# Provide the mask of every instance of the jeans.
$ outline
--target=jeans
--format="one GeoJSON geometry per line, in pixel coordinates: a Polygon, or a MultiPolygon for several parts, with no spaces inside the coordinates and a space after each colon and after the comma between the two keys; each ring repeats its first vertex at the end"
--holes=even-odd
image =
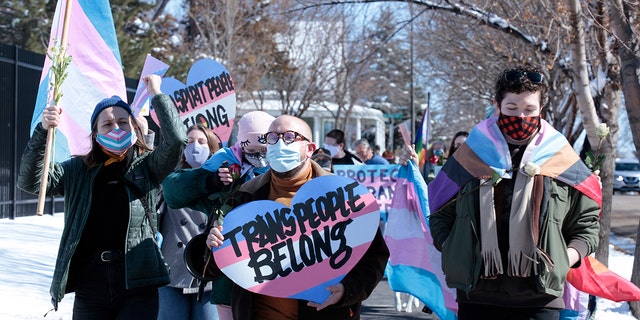
{"type": "Polygon", "coordinates": [[[459,303],[458,320],[465,320],[471,319],[476,320],[558,320],[560,315],[560,309],[544,308],[515,308],[467,303],[459,303]]]}
{"type": "Polygon", "coordinates": [[[210,292],[205,292],[201,302],[197,302],[197,294],[184,294],[182,288],[177,288],[165,286],[158,289],[160,302],[159,309],[158,320],[175,320],[179,319],[190,320],[219,320],[216,305],[210,303],[209,298],[210,292]]]}
{"type": "Polygon", "coordinates": [[[125,271],[123,262],[104,262],[99,259],[93,259],[79,277],[76,286],[73,310],[73,320],[89,319],[94,320],[110,319],[125,320],[157,320],[158,308],[158,292],[156,287],[144,287],[127,290],[125,286],[125,271]]]}

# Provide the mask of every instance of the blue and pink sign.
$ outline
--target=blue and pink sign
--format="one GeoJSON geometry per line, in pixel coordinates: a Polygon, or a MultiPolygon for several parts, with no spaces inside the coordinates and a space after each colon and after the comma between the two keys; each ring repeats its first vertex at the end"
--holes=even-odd
{"type": "Polygon", "coordinates": [[[340,176],[344,176],[355,180],[366,187],[374,196],[379,203],[382,220],[386,222],[388,208],[390,207],[392,202],[400,165],[396,164],[388,165],[334,165],[333,169],[335,174],[340,176]]]}
{"type": "Polygon", "coordinates": [[[264,200],[250,202],[234,209],[224,218],[224,244],[213,251],[217,266],[234,282],[247,290],[265,295],[298,299],[321,303],[329,297],[330,293],[326,288],[339,283],[367,251],[376,233],[379,223],[379,207],[374,196],[363,186],[351,179],[338,176],[323,176],[311,180],[302,186],[293,198],[291,206],[287,207],[274,201],[264,200]]]}
{"type": "MultiPolygon", "coordinates": [[[[223,144],[227,145],[234,125],[236,112],[236,97],[234,83],[228,71],[223,65],[212,59],[201,59],[193,64],[188,74],[186,84],[174,78],[164,78],[161,87],[162,92],[170,95],[179,112],[182,121],[186,129],[195,124],[201,124],[213,130],[218,136],[223,144]]],[[[155,112],[151,111],[152,118],[157,122],[155,112]]]]}

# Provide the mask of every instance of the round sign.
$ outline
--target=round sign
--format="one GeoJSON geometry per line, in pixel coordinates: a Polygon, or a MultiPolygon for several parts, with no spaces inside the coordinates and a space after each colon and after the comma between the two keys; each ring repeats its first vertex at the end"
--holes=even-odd
{"type": "Polygon", "coordinates": [[[225,274],[237,284],[250,291],[271,296],[293,298],[322,303],[330,294],[326,287],[338,283],[356,264],[368,249],[376,233],[380,218],[379,206],[374,196],[363,186],[351,179],[339,176],[322,176],[305,183],[294,196],[290,207],[268,200],[253,201],[238,207],[228,213],[224,220],[223,231],[225,239],[223,245],[213,251],[216,263],[225,274]]]}

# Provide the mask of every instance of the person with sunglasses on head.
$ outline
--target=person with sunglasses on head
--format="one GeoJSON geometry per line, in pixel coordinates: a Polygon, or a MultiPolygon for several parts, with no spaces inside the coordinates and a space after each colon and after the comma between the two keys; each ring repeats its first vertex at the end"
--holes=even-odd
{"type": "MultiPolygon", "coordinates": [[[[164,258],[171,270],[170,275],[171,283],[158,289],[159,297],[159,311],[158,320],[199,319],[218,319],[216,306],[208,302],[211,286],[200,288],[198,280],[188,272],[184,259],[185,245],[196,235],[205,232],[208,221],[208,213],[188,208],[169,208],[161,194],[158,207],[158,228],[162,238],[161,247],[164,258]],[[198,294],[206,294],[207,299],[198,301],[198,294]],[[202,289],[202,293],[198,292],[202,289]]],[[[213,154],[221,148],[220,140],[212,130],[200,124],[190,126],[187,130],[187,143],[176,170],[190,168],[199,168],[213,154]]]]}
{"type": "MultiPolygon", "coordinates": [[[[91,148],[88,153],[51,166],[46,190],[48,195],[63,195],[65,222],[50,291],[55,310],[66,293],[74,291],[73,319],[156,319],[158,314],[158,288],[169,283],[169,273],[156,239],[155,216],[156,194],[161,182],[175,167],[183,150],[185,133],[176,108],[169,96],[160,92],[161,77],[154,75],[143,77],[157,116],[163,141],[152,151],[141,138],[144,134],[135,120],[130,106],[118,96],[103,99],[95,107],[90,120],[91,130],[91,148]]],[[[47,130],[60,124],[62,110],[57,106],[50,106],[44,109],[41,122],[37,125],[22,157],[18,179],[18,186],[27,192],[38,193],[42,176],[47,130]]]]}
{"type": "Polygon", "coordinates": [[[498,77],[495,86],[495,102],[496,114],[475,126],[466,140],[449,159],[428,189],[430,210],[429,225],[435,247],[442,252],[442,267],[449,287],[457,289],[458,319],[559,319],[560,310],[564,309],[563,290],[568,271],[579,266],[583,258],[595,251],[598,241],[601,189],[598,178],[587,168],[564,136],[542,118],[541,113],[547,101],[547,87],[544,76],[539,69],[528,67],[517,67],[503,71],[498,77]]]}
{"type": "MultiPolygon", "coordinates": [[[[359,319],[361,302],[368,297],[382,278],[389,255],[389,251],[379,230],[365,254],[337,285],[326,287],[331,293],[324,303],[320,304],[295,299],[271,297],[250,292],[234,284],[232,291],[232,303],[234,320],[287,319],[359,319]]],[[[312,136],[311,128],[304,120],[290,115],[281,115],[273,122],[264,138],[267,148],[267,158],[271,168],[264,174],[242,185],[227,203],[234,208],[248,202],[256,200],[272,200],[287,206],[291,206],[293,196],[306,182],[317,177],[332,174],[310,159],[317,147],[308,137],[312,136]]],[[[213,227],[207,239],[207,247],[220,247],[224,239],[221,226],[213,227]]]]}
{"type": "Polygon", "coordinates": [[[324,148],[319,148],[314,151],[314,152],[311,158],[311,159],[317,163],[324,169],[329,172],[333,172],[332,163],[332,159],[330,155],[330,151],[324,148]]]}
{"type": "MultiPolygon", "coordinates": [[[[235,144],[230,147],[225,147],[219,150],[203,163],[200,168],[178,170],[170,174],[163,182],[163,196],[169,208],[188,208],[208,213],[220,208],[224,199],[231,190],[267,171],[269,169],[266,155],[267,149],[263,138],[271,123],[276,118],[263,111],[252,111],[243,115],[237,123],[238,127],[235,144]]],[[[230,304],[230,291],[231,283],[229,279],[224,276],[212,281],[212,291],[210,302],[216,304],[219,319],[224,320],[232,319],[230,304]]],[[[206,225],[210,227],[213,221],[209,221],[206,225]]],[[[191,257],[195,260],[199,257],[191,257]]]]}

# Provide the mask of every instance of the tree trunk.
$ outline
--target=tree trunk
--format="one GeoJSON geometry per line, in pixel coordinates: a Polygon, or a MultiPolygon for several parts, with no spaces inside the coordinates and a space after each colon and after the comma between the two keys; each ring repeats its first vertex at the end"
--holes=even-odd
{"type": "Polygon", "coordinates": [[[614,33],[616,38],[623,42],[619,47],[619,54],[621,65],[622,88],[625,100],[625,104],[636,150],[640,150],[640,58],[634,53],[640,51],[640,44],[636,38],[634,42],[633,32],[627,22],[625,13],[628,12],[628,8],[624,5],[623,0],[613,0],[610,6],[610,15],[614,33]]]}
{"type": "MultiPolygon", "coordinates": [[[[570,11],[570,24],[572,37],[570,46],[573,58],[571,66],[575,75],[574,87],[576,94],[577,103],[580,108],[584,127],[590,144],[594,148],[602,150],[594,150],[596,155],[601,152],[605,155],[615,154],[612,147],[614,145],[610,137],[601,142],[596,133],[595,129],[599,121],[596,112],[595,104],[592,97],[589,85],[590,81],[588,76],[585,38],[585,26],[582,17],[582,9],[580,0],[567,0],[567,5],[570,11]]],[[[608,261],[611,203],[612,197],[610,192],[608,196],[603,198],[603,205],[600,220],[599,246],[596,251],[596,258],[607,266],[608,261]]],[[[605,159],[603,167],[604,174],[603,185],[603,190],[612,190],[613,164],[614,158],[610,156],[605,159]]]]}
{"type": "Polygon", "coordinates": [[[599,140],[595,130],[599,122],[596,112],[595,106],[591,92],[587,66],[585,25],[583,17],[581,0],[567,0],[567,4],[570,14],[570,34],[572,35],[570,47],[573,56],[572,65],[572,69],[575,75],[574,87],[576,94],[577,103],[580,108],[582,118],[582,122],[587,134],[587,138],[592,146],[598,146],[599,140]]]}
{"type": "MultiPolygon", "coordinates": [[[[633,53],[638,52],[640,44],[638,43],[638,39],[633,40],[633,33],[627,22],[625,12],[629,11],[624,5],[622,0],[614,0],[610,6],[610,14],[613,30],[617,39],[624,43],[619,46],[619,54],[621,66],[620,74],[622,81],[622,89],[625,100],[625,104],[635,146],[636,150],[640,150],[640,58],[633,53]]],[[[640,287],[640,220],[636,237],[636,244],[634,254],[634,260],[631,278],[631,282],[640,287]]],[[[637,318],[640,318],[640,302],[637,301],[629,303],[632,314],[637,318]]]]}
{"type": "Polygon", "coordinates": [[[615,164],[615,151],[617,146],[618,130],[618,112],[620,104],[620,95],[619,90],[615,90],[615,85],[612,83],[605,87],[604,98],[609,108],[601,108],[607,111],[601,111],[603,120],[607,124],[610,129],[610,134],[602,141],[600,150],[595,151],[595,153],[605,155],[605,160],[602,166],[600,174],[602,185],[602,209],[600,219],[599,244],[596,250],[595,255],[598,260],[607,266],[608,264],[611,224],[612,203],[613,193],[613,184],[615,164]]]}

